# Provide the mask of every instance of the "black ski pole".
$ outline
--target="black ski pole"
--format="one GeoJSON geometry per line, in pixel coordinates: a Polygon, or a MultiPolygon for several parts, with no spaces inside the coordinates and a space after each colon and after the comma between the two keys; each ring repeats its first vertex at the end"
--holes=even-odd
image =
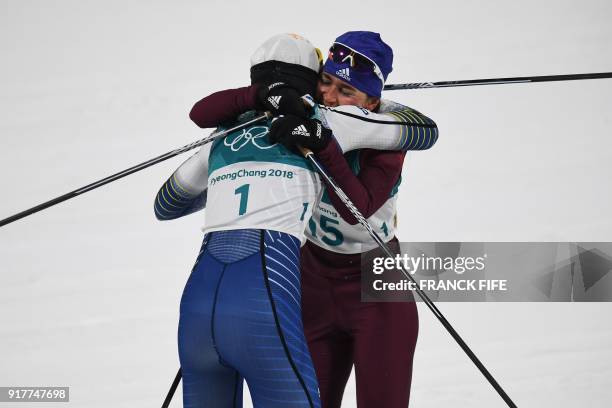
{"type": "Polygon", "coordinates": [[[182,371],[179,367],[179,369],[173,381],[165,399],[162,405],[162,408],[168,408],[175,392],[181,379],[182,375],[182,371]]]}
{"type": "Polygon", "coordinates": [[[267,112],[247,122],[221,132],[215,132],[204,138],[192,143],[159,156],[122,171],[70,192],[26,210],[4,219],[0,221],[0,227],[4,226],[25,217],[50,207],[107,184],[161,162],[188,151],[211,142],[216,138],[225,136],[230,133],[248,126],[264,119],[272,117],[270,113],[267,112]]]}
{"type": "Polygon", "coordinates": [[[592,79],[601,79],[612,78],[612,72],[605,72],[603,73],[571,74],[559,75],[516,77],[481,79],[451,81],[429,82],[410,83],[400,84],[389,84],[384,86],[384,90],[399,90],[412,89],[435,88],[471,86],[509,84],[543,82],[566,81],[592,79]]]}
{"type": "MultiPolygon", "coordinates": [[[[418,284],[414,278],[406,271],[404,267],[400,267],[402,274],[414,284],[415,290],[419,296],[447,330],[497,392],[510,408],[516,408],[515,404],[504,390],[453,327],[450,323],[430,299],[425,292],[420,289],[418,284]]],[[[389,248],[375,232],[369,223],[339,186],[335,182],[315,157],[311,151],[301,148],[303,155],[313,163],[317,170],[351,213],[366,230],[383,251],[387,257],[394,258],[393,254],[389,248]]]]}
{"type": "MultiPolygon", "coordinates": [[[[517,408],[516,405],[488,370],[441,312],[430,299],[425,292],[421,290],[413,277],[402,267],[401,271],[404,276],[414,283],[415,291],[468,356],[480,371],[510,408],[517,408]]],[[[312,152],[305,149],[301,149],[304,156],[311,161],[318,171],[342,201],[352,214],[366,230],[384,252],[387,257],[393,258],[394,256],[389,248],[375,232],[369,223],[339,186],[335,182],[318,161],[312,152]]],[[[171,400],[179,383],[183,372],[179,369],[166,398],[161,408],[168,408],[171,400]]]]}

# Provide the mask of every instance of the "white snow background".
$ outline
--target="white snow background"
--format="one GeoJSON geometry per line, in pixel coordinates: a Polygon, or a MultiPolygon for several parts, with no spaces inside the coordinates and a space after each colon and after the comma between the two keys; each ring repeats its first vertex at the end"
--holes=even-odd
{"type": "MultiPolygon", "coordinates": [[[[278,32],[298,32],[325,51],[337,35],[348,30],[377,30],[395,51],[394,69],[387,83],[612,71],[612,3],[605,0],[484,1],[332,1],[324,2],[2,0],[0,16],[0,214],[3,218],[207,135],[186,117],[193,103],[213,91],[249,84],[249,56],[262,41],[278,32]]],[[[188,155],[183,155],[0,229],[0,386],[70,386],[71,402],[52,406],[93,407],[159,407],[178,367],[176,340],[179,299],[201,242],[202,212],[174,222],[156,222],[152,202],[159,186],[188,155]]],[[[441,137],[433,150],[408,154],[399,199],[399,235],[405,241],[612,241],[610,177],[612,170],[612,79],[570,82],[387,92],[385,96],[416,108],[437,120],[441,137]]],[[[612,396],[612,305],[608,303],[440,303],[442,311],[520,407],[609,407],[612,396]]],[[[412,407],[504,407],[504,403],[425,306],[419,303],[420,324],[411,400],[412,407]]],[[[354,379],[348,381],[343,407],[356,407],[354,379]]],[[[171,406],[182,406],[180,389],[171,406]]],[[[23,408],[45,404],[15,404],[23,408]]]]}

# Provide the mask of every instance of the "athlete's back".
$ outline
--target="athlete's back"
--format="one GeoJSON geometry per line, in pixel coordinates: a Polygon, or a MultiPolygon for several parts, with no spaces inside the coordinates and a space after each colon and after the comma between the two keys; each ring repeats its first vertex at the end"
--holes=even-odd
{"type": "MultiPolygon", "coordinates": [[[[301,317],[301,301],[299,261],[300,245],[304,240],[304,227],[322,190],[320,181],[305,159],[292,153],[280,144],[271,144],[268,139],[269,123],[264,122],[232,133],[202,149],[179,168],[161,189],[156,200],[156,215],[161,219],[175,218],[206,206],[203,245],[182,295],[178,336],[179,354],[183,376],[183,407],[234,408],[242,407],[242,382],[248,381],[254,407],[320,408],[316,377],[304,335],[301,317]]],[[[289,81],[296,75],[300,84],[305,77],[312,90],[316,86],[317,68],[276,61],[267,61],[252,67],[252,79],[279,80],[274,76],[281,71],[289,81]]],[[[307,59],[318,65],[318,58],[312,46],[300,37],[283,35],[272,38],[272,50],[283,50],[282,44],[301,47],[310,53],[307,59]]],[[[260,49],[253,57],[269,58],[265,49],[260,49]]],[[[250,113],[237,119],[238,123],[249,118],[250,113]]],[[[289,47],[287,57],[297,53],[289,47]]]]}
{"type": "MultiPolygon", "coordinates": [[[[280,144],[271,144],[268,139],[269,123],[261,123],[232,133],[221,140],[215,141],[209,156],[208,175],[208,199],[204,232],[250,228],[271,230],[287,233],[304,242],[304,228],[321,193],[321,183],[317,174],[305,159],[291,152],[280,144]]],[[[242,116],[239,122],[251,119],[253,113],[242,116]]]]}

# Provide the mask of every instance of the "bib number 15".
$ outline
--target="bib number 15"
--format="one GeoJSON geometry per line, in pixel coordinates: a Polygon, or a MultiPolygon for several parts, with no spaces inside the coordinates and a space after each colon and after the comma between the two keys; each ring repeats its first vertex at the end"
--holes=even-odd
{"type": "MultiPolygon", "coordinates": [[[[341,245],[344,241],[344,237],[340,230],[334,227],[334,225],[340,225],[339,221],[336,220],[323,215],[320,215],[320,221],[319,225],[324,235],[320,238],[323,242],[330,246],[336,246],[341,245]]],[[[309,221],[309,228],[312,235],[316,237],[317,235],[317,227],[316,223],[312,217],[309,221]]]]}

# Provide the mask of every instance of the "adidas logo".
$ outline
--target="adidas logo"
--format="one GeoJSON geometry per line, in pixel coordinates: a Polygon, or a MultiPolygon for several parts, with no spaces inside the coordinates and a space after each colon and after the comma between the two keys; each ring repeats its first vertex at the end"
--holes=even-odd
{"type": "Polygon", "coordinates": [[[310,134],[304,125],[300,125],[294,129],[291,134],[294,135],[298,135],[303,136],[310,137],[310,134]]]}
{"type": "Polygon", "coordinates": [[[350,71],[348,67],[347,68],[341,69],[337,71],[336,70],[336,75],[348,81],[350,81],[350,71]]]}
{"type": "Polygon", "coordinates": [[[271,96],[268,98],[268,102],[276,109],[280,108],[279,107],[280,101],[282,96],[271,96]]]}

